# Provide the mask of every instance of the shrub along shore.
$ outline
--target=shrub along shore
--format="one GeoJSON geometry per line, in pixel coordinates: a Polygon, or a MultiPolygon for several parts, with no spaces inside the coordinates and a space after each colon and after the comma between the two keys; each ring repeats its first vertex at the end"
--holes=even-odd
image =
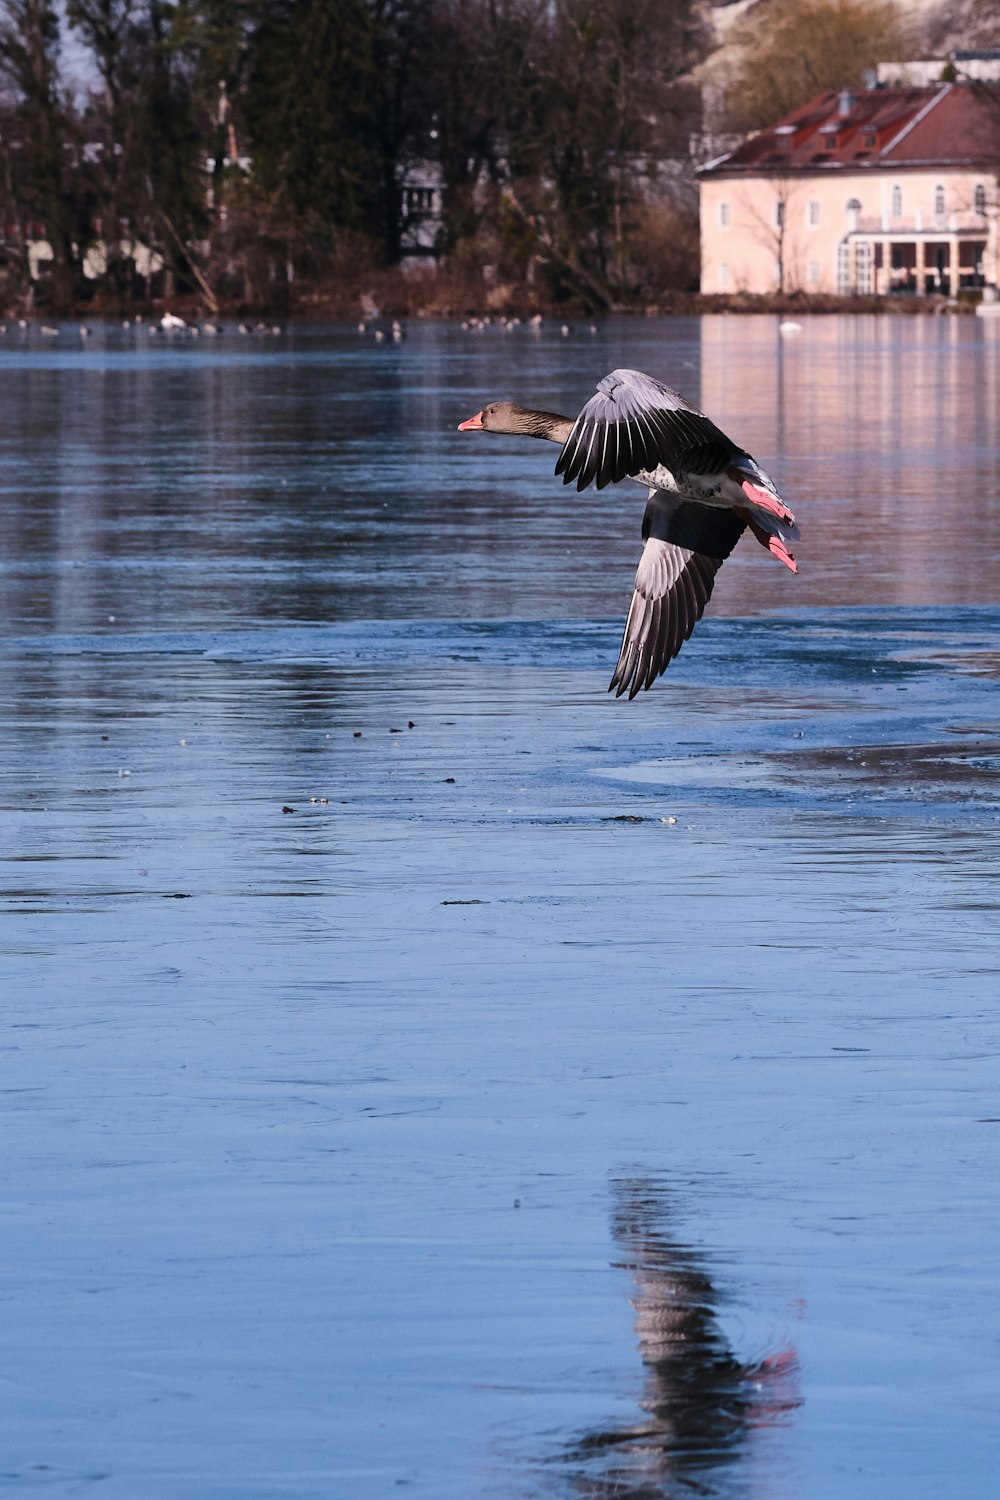
{"type": "MultiPolygon", "coordinates": [[[[608,308],[596,308],[583,298],[551,296],[547,288],[503,283],[488,287],[478,281],[442,270],[418,275],[388,270],[367,276],[362,283],[341,279],[310,288],[299,287],[294,297],[267,304],[233,299],[212,310],[194,293],[131,304],[126,310],[111,296],[99,294],[74,306],[76,316],[115,319],[138,312],[149,318],[170,310],[190,321],[211,318],[260,318],[270,321],[372,321],[381,318],[527,319],[539,314],[548,319],[595,318],[609,311],[634,316],[698,315],[708,313],[804,316],[823,314],[945,315],[974,313],[978,297],[974,294],[951,298],[939,296],[840,296],[798,293],[703,295],[696,291],[669,291],[652,300],[633,301],[608,308]]],[[[9,320],[33,309],[11,306],[3,313],[9,320]]]]}

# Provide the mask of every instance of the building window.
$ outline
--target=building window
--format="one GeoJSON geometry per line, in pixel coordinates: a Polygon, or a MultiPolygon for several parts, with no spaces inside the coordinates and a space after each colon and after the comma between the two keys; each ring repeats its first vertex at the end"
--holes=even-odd
{"type": "Polygon", "coordinates": [[[859,295],[869,295],[872,289],[871,264],[871,245],[865,241],[861,241],[856,244],[855,253],[856,289],[859,295]]]}
{"type": "Polygon", "coordinates": [[[820,220],[820,205],[818,201],[809,201],[807,215],[807,222],[810,227],[818,227],[820,220]]]}
{"type": "Polygon", "coordinates": [[[975,185],[974,194],[974,210],[977,215],[986,217],[986,192],[985,187],[982,183],[975,185]]]}
{"type": "Polygon", "coordinates": [[[946,209],[945,196],[945,190],[942,184],[935,187],[934,198],[934,213],[939,218],[943,217],[946,209]]]}
{"type": "Polygon", "coordinates": [[[434,190],[429,188],[406,188],[403,192],[403,206],[404,214],[416,214],[426,212],[430,212],[433,208],[434,190]]]}
{"type": "Polygon", "coordinates": [[[814,286],[819,280],[819,263],[816,261],[809,261],[807,271],[808,282],[814,286]]]}
{"type": "Polygon", "coordinates": [[[900,185],[894,185],[892,192],[891,214],[893,218],[901,218],[903,210],[902,191],[900,185]]]}
{"type": "Polygon", "coordinates": [[[876,147],[877,143],[877,135],[875,131],[866,131],[864,134],[864,147],[867,149],[872,149],[876,147]]]}
{"type": "Polygon", "coordinates": [[[852,291],[850,257],[850,240],[844,239],[839,242],[837,254],[837,295],[847,295],[852,291]]]}
{"type": "Polygon", "coordinates": [[[730,270],[728,263],[722,262],[719,267],[719,282],[721,286],[729,286],[730,270]]]}
{"type": "Polygon", "coordinates": [[[728,202],[720,202],[718,205],[718,222],[720,228],[727,229],[730,224],[730,206],[728,202]]]}

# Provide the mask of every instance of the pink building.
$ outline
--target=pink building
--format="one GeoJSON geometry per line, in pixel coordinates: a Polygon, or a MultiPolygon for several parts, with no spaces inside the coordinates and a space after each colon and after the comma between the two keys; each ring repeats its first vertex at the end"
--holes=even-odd
{"type": "Polygon", "coordinates": [[[826,92],[700,169],[702,267],[701,290],[706,293],[798,291],[843,294],[953,294],[960,288],[997,287],[1000,150],[1000,116],[982,103],[974,85],[945,83],[927,87],[881,87],[858,94],[826,92]]]}

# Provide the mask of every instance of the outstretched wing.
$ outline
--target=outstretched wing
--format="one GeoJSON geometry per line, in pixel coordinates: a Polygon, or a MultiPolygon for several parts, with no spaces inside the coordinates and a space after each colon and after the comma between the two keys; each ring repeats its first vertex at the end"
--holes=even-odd
{"type": "Polygon", "coordinates": [[[627,691],[630,700],[642,689],[648,689],[679,651],[703,613],[713,590],[715,575],[745,529],[745,523],[732,512],[709,509],[694,503],[681,503],[652,489],[643,523],[644,549],[639,563],[618,662],[609,687],[619,697],[627,691]]]}
{"type": "Polygon", "coordinates": [[[576,479],[578,490],[583,490],[596,478],[598,490],[631,474],[655,469],[661,463],[674,470],[678,466],[697,473],[718,474],[743,453],[713,422],[676,392],[640,372],[621,368],[603,378],[575,421],[558,460],[554,473],[563,475],[564,484],[576,479]]]}

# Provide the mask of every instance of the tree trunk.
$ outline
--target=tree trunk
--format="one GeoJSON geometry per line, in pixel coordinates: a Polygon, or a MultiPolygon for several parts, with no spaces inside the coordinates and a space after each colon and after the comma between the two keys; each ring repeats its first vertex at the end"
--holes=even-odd
{"type": "Polygon", "coordinates": [[[557,246],[548,232],[539,222],[536,216],[530,213],[520,202],[513,188],[506,188],[504,195],[505,200],[516,214],[532,231],[540,248],[546,257],[554,262],[580,290],[590,297],[597,306],[608,311],[617,310],[617,305],[607,288],[601,286],[594,279],[574,258],[557,246]]]}

